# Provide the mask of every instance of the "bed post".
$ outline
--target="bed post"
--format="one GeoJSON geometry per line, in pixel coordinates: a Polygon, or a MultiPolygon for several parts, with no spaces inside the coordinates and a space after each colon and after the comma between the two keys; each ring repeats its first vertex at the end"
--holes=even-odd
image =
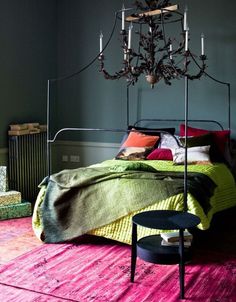
{"type": "Polygon", "coordinates": [[[187,180],[188,174],[187,176],[188,170],[187,171],[188,166],[187,149],[187,139],[188,135],[187,131],[188,125],[188,77],[189,76],[185,75],[185,93],[184,91],[185,97],[185,151],[184,170],[184,211],[188,212],[187,211],[188,207],[187,205],[188,189],[187,180]]]}
{"type": "Polygon", "coordinates": [[[126,106],[127,110],[126,115],[127,113],[126,117],[126,121],[127,127],[127,129],[130,123],[129,122],[129,114],[130,116],[129,111],[129,86],[131,85],[127,84],[126,91],[126,106]]]}
{"type": "Polygon", "coordinates": [[[50,137],[50,78],[47,82],[47,176],[50,176],[51,172],[51,154],[50,137]]]}

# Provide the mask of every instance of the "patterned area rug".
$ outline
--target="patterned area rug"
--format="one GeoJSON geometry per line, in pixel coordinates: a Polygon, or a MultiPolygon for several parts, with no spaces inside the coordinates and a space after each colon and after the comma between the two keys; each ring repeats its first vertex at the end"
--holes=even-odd
{"type": "MultiPolygon", "coordinates": [[[[170,302],[179,301],[179,277],[177,265],[154,265],[138,259],[134,284],[130,283],[130,247],[122,244],[101,241],[94,244],[85,241],[77,244],[45,244],[19,257],[0,267],[0,301],[9,302],[37,302],[75,301],[82,302],[88,302],[92,301],[103,302],[170,302]]],[[[194,261],[186,266],[186,276],[185,285],[187,301],[204,302],[236,302],[236,258],[218,253],[197,252],[194,261]]]]}

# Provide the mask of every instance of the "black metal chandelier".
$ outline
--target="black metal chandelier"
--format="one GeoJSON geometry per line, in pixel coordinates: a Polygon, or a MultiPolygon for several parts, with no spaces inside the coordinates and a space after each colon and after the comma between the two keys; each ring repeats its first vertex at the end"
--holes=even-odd
{"type": "Polygon", "coordinates": [[[187,16],[187,7],[182,15],[178,10],[178,5],[173,5],[167,0],[145,0],[145,5],[140,1],[135,1],[134,6],[133,13],[126,17],[125,14],[132,9],[127,9],[123,6],[121,10],[116,13],[116,19],[121,20],[121,29],[120,33],[121,39],[121,48],[123,52],[123,57],[122,68],[113,74],[111,74],[105,69],[104,54],[105,46],[103,49],[103,35],[101,31],[100,36],[100,52],[99,56],[100,66],[100,70],[106,79],[113,79],[126,78],[128,84],[135,84],[141,75],[145,75],[147,81],[153,89],[155,84],[162,80],[170,86],[172,80],[187,76],[189,80],[198,79],[204,74],[206,67],[206,56],[204,52],[204,34],[201,35],[201,53],[198,59],[189,49],[189,30],[187,16]],[[171,23],[175,24],[179,22],[181,30],[179,43],[175,38],[166,37],[166,25],[171,23]],[[188,66],[192,61],[197,65],[198,69],[196,74],[190,74],[188,66]],[[138,39],[136,50],[133,41],[138,39]],[[134,38],[134,33],[137,38],[134,38]]]}

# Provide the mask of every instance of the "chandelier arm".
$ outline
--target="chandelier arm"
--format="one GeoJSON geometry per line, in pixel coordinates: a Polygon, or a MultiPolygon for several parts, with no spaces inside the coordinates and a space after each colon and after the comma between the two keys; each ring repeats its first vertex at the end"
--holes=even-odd
{"type": "MultiPolygon", "coordinates": [[[[216,82],[221,83],[219,84],[230,85],[230,83],[221,81],[215,78],[205,71],[204,70],[204,74],[216,82]]],[[[202,67],[198,64],[198,63],[194,57],[192,53],[190,53],[190,55],[196,65],[200,68],[202,67]]]]}
{"type": "MultiPolygon", "coordinates": [[[[127,56],[127,60],[124,60],[125,66],[126,67],[113,75],[106,71],[104,67],[104,57],[103,52],[107,47],[109,44],[111,40],[115,30],[118,13],[117,11],[114,25],[112,31],[108,40],[105,46],[98,56],[98,58],[100,61],[100,72],[102,72],[106,80],[107,79],[114,80],[119,79],[122,77],[126,77],[128,83],[133,84],[137,81],[137,77],[141,74],[137,74],[137,72],[132,72],[131,62],[136,55],[137,57],[136,67],[137,67],[139,58],[139,55],[133,53],[133,57],[132,55],[132,51],[129,50],[124,47],[126,46],[123,47],[125,52],[127,56]]],[[[126,36],[126,32],[122,30],[121,34],[123,35],[123,40],[125,43],[126,36]]],[[[127,45],[127,43],[124,44],[127,45]]]]}
{"type": "Polygon", "coordinates": [[[105,79],[107,79],[114,80],[119,79],[125,76],[128,76],[126,75],[130,72],[129,69],[125,70],[122,70],[113,75],[109,74],[103,67],[102,70],[100,70],[104,75],[105,79]]]}
{"type": "Polygon", "coordinates": [[[110,42],[112,38],[113,37],[117,22],[118,16],[118,12],[115,12],[115,20],[108,40],[102,50],[98,55],[96,58],[97,59],[99,59],[100,63],[100,72],[102,72],[103,73],[105,78],[113,80],[114,79],[118,79],[126,75],[127,72],[124,72],[120,71],[115,74],[117,75],[112,75],[107,72],[104,67],[104,57],[103,53],[110,43],[110,42]]]}
{"type": "MultiPolygon", "coordinates": [[[[202,66],[199,65],[199,64],[194,57],[191,51],[189,49],[186,53],[187,58],[188,57],[191,57],[192,60],[199,69],[199,72],[196,74],[195,75],[187,74],[187,70],[186,73],[183,75],[186,75],[190,80],[199,79],[205,72],[206,67],[207,67],[205,63],[206,57],[205,55],[201,55],[200,58],[202,62],[202,66]]],[[[190,62],[191,61],[186,61],[186,64],[189,64],[190,62]]]]}

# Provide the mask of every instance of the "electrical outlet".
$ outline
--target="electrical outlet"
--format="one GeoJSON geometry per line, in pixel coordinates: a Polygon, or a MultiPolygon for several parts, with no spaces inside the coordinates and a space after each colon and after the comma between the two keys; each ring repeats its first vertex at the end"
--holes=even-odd
{"type": "Polygon", "coordinates": [[[62,155],[62,162],[68,162],[68,159],[69,161],[68,155],[62,155]]]}
{"type": "Polygon", "coordinates": [[[73,163],[78,162],[76,163],[80,162],[80,156],[78,155],[70,155],[70,162],[75,162],[73,163]]]}

